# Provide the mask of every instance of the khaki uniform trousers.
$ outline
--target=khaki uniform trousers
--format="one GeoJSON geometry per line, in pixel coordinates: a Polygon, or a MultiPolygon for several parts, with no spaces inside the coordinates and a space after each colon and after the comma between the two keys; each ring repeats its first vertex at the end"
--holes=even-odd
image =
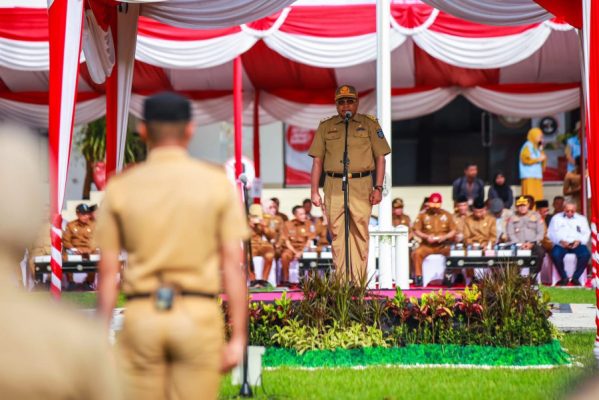
{"type": "Polygon", "coordinates": [[[252,252],[252,257],[263,257],[264,261],[263,272],[262,277],[255,277],[258,279],[267,280],[275,257],[275,251],[273,245],[263,242],[259,244],[252,244],[251,248],[252,252]]]}
{"type": "MultiPolygon", "coordinates": [[[[348,203],[350,218],[349,228],[350,264],[351,279],[355,282],[365,279],[368,258],[369,236],[368,227],[372,209],[369,198],[372,188],[372,176],[349,179],[349,199],[348,203]]],[[[324,187],[325,206],[332,238],[332,248],[334,263],[338,274],[345,276],[346,269],[345,250],[345,228],[344,195],[342,188],[342,179],[326,176],[324,187]]]]}
{"type": "Polygon", "coordinates": [[[543,187],[541,179],[531,178],[521,179],[521,183],[522,187],[521,190],[522,195],[528,195],[532,196],[535,200],[539,200],[543,199],[543,187]]]}
{"type": "Polygon", "coordinates": [[[156,311],[153,299],[135,299],[128,302],[123,329],[117,338],[117,348],[122,370],[127,400],[178,400],[217,399],[221,377],[219,372],[224,341],[224,329],[221,311],[216,300],[190,296],[184,297],[176,296],[171,311],[156,311]]]}
{"type": "Polygon", "coordinates": [[[443,255],[447,257],[450,252],[450,246],[446,245],[435,246],[431,246],[423,243],[417,248],[412,252],[412,259],[415,271],[415,276],[422,276],[422,267],[424,259],[428,256],[434,254],[439,254],[443,255]]]}

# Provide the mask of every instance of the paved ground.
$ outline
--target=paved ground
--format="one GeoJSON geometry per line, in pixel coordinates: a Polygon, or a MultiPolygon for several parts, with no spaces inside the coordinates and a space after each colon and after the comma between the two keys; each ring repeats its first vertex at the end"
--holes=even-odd
{"type": "Polygon", "coordinates": [[[579,331],[596,330],[595,316],[597,308],[592,304],[554,304],[552,308],[553,315],[551,316],[550,321],[561,331],[579,331]]]}

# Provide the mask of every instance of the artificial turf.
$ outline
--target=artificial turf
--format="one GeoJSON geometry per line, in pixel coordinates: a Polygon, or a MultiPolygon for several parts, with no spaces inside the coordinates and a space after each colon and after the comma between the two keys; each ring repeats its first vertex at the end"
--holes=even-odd
{"type": "MultiPolygon", "coordinates": [[[[592,373],[595,361],[592,353],[594,338],[594,333],[572,333],[564,336],[560,343],[572,355],[575,367],[558,367],[551,369],[533,370],[442,368],[371,367],[364,369],[345,368],[308,370],[288,368],[263,371],[263,386],[254,389],[257,399],[423,399],[431,400],[438,399],[480,400],[507,399],[513,400],[522,399],[561,399],[577,384],[592,373]]],[[[230,385],[230,377],[225,377],[221,389],[221,399],[235,398],[240,387],[230,385]]]]}

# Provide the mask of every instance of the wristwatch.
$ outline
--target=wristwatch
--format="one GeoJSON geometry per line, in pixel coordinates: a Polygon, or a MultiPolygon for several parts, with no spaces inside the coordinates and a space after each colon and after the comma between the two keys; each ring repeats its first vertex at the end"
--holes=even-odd
{"type": "Polygon", "coordinates": [[[383,189],[383,186],[381,185],[376,185],[372,188],[375,190],[380,190],[382,193],[383,189]]]}

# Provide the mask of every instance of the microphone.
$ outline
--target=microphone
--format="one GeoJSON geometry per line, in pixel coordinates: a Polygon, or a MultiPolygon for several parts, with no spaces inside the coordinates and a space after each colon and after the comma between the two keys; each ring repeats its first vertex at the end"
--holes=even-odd
{"type": "Polygon", "coordinates": [[[246,175],[242,173],[241,175],[240,173],[238,180],[245,186],[247,186],[248,182],[248,179],[246,175]]]}
{"type": "Polygon", "coordinates": [[[345,114],[345,122],[348,122],[352,117],[352,112],[350,111],[346,111],[345,114]]]}

